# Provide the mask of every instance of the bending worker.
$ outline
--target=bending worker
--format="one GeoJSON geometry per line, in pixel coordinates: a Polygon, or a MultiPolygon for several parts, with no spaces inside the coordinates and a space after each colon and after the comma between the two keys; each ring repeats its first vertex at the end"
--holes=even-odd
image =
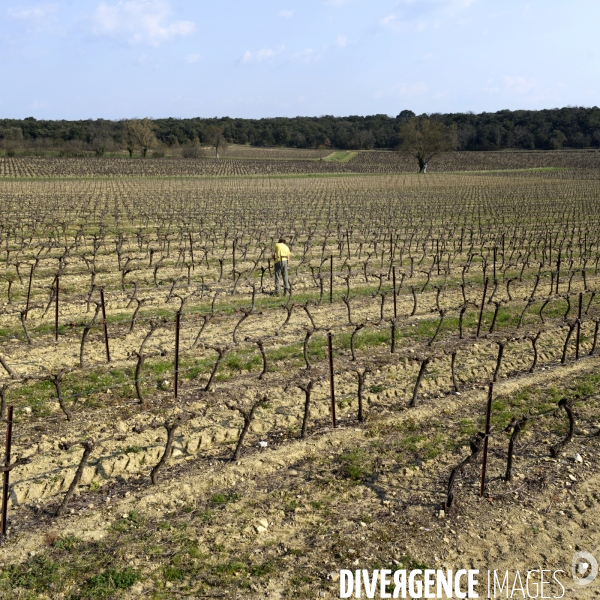
{"type": "Polygon", "coordinates": [[[272,257],[274,261],[275,287],[275,295],[280,295],[281,280],[283,279],[284,291],[284,295],[290,292],[290,288],[288,274],[288,260],[291,253],[289,248],[286,244],[286,240],[281,237],[275,245],[272,253],[272,257]]]}

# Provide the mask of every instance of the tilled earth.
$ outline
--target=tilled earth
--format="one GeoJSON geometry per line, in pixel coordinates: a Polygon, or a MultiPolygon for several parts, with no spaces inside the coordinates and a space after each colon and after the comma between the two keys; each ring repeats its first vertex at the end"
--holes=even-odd
{"type": "MultiPolygon", "coordinates": [[[[0,593],[3,598],[337,597],[339,569],[478,568],[483,586],[487,571],[558,569],[568,597],[595,597],[598,581],[582,589],[570,576],[572,553],[583,549],[599,557],[598,508],[598,312],[595,304],[598,264],[594,225],[597,206],[597,171],[588,171],[585,178],[558,171],[546,180],[535,174],[501,174],[481,181],[471,174],[422,178],[391,177],[300,180],[157,181],[109,179],[101,182],[1,182],[15,229],[7,244],[1,315],[2,407],[15,404],[13,458],[29,460],[10,472],[9,534],[0,547],[0,593]],[[173,238],[144,228],[122,232],[126,238],[104,237],[98,254],[83,210],[72,255],[67,250],[69,207],[80,209],[112,205],[119,230],[125,208],[133,223],[183,202],[179,216],[192,221],[210,208],[215,227],[203,225],[206,249],[189,229],[189,249],[207,253],[195,266],[186,264],[186,231],[173,238]],[[304,231],[298,236],[293,300],[272,298],[265,253],[273,231],[251,229],[249,222],[263,228],[264,207],[275,204],[291,222],[317,210],[321,240],[304,231]],[[26,304],[30,251],[25,233],[17,234],[23,208],[65,216],[39,248],[31,304],[26,304]],[[495,379],[485,495],[479,496],[481,455],[457,474],[452,506],[445,506],[450,472],[466,458],[483,430],[489,380],[495,379]],[[81,361],[82,333],[92,320],[100,286],[106,290],[111,360],[107,365],[100,315],[90,332],[81,361]],[[353,233],[339,224],[337,242],[323,229],[328,195],[357,227],[353,233]],[[174,315],[183,298],[179,398],[173,398],[174,315]],[[337,428],[331,428],[326,332],[333,332],[337,428]],[[95,444],[64,516],[53,516],[75,477],[86,440],[95,444]],[[458,228],[459,214],[481,205],[488,213],[477,234],[458,228]],[[389,276],[394,262],[400,282],[395,354],[390,351],[393,295],[389,276]],[[243,231],[235,266],[224,260],[232,216],[243,231]],[[57,261],[62,270],[59,341],[54,342],[53,298],[57,261]],[[239,459],[231,460],[247,412],[257,400],[264,400],[254,414],[239,459]],[[506,476],[509,438],[515,418],[526,419],[515,446],[512,476],[506,476]],[[400,227],[402,245],[386,254],[390,206],[400,227]],[[137,353],[153,325],[160,325],[144,348],[148,356],[134,388],[137,353]],[[337,257],[332,304],[322,286],[333,254],[337,257]],[[358,380],[368,367],[362,393],[366,421],[358,420],[358,380]],[[268,366],[263,377],[257,337],[264,343],[268,366]],[[226,350],[215,379],[208,382],[220,348],[226,350]],[[166,455],[167,429],[182,420],[173,435],[171,452],[166,455]],[[365,324],[356,337],[356,361],[349,346],[356,324],[365,324]],[[149,473],[165,453],[165,461],[152,485],[149,473]],[[571,438],[567,415],[562,400],[575,412],[571,438]],[[136,324],[129,328],[136,302],[144,300],[136,324]],[[314,385],[307,414],[303,386],[314,385]],[[307,436],[300,440],[304,414],[308,415],[307,436]],[[436,231],[421,228],[435,215],[436,231]],[[577,214],[577,226],[568,220],[569,209],[577,214]],[[458,315],[464,306],[464,336],[458,315]]],[[[27,162],[5,163],[20,170],[27,162]]],[[[114,169],[119,163],[93,163],[114,169]]]]}
{"type": "MultiPolygon", "coordinates": [[[[23,506],[10,512],[11,534],[1,550],[4,564],[20,564],[3,570],[4,597],[99,597],[231,597],[258,598],[339,596],[339,569],[412,568],[477,568],[484,586],[487,570],[523,572],[539,568],[565,571],[558,575],[569,598],[600,596],[597,581],[582,589],[570,577],[570,561],[575,550],[597,552],[600,541],[599,445],[597,356],[497,383],[495,411],[511,410],[542,412],[557,397],[568,397],[575,403],[576,426],[574,439],[553,459],[548,448],[564,438],[568,428],[565,413],[552,412],[529,423],[516,445],[512,481],[504,482],[508,438],[497,426],[491,437],[485,498],[479,498],[480,460],[466,468],[458,480],[453,507],[442,511],[449,471],[469,454],[468,439],[483,426],[486,390],[479,387],[457,395],[425,400],[414,409],[379,411],[371,403],[366,424],[345,416],[334,431],[324,418],[305,441],[285,430],[271,434],[264,449],[252,442],[238,463],[230,462],[231,448],[188,460],[180,456],[159,474],[159,485],[151,486],[147,475],[110,484],[96,491],[81,492],[65,517],[53,518],[56,501],[23,506]]],[[[557,584],[552,595],[561,595],[557,584]]]]}
{"type": "MultiPolygon", "coordinates": [[[[81,484],[95,490],[117,478],[129,479],[143,474],[161,458],[167,433],[160,425],[166,420],[183,413],[193,416],[175,432],[173,458],[192,461],[201,456],[218,455],[237,441],[242,423],[240,414],[226,405],[234,399],[247,407],[260,396],[268,398],[269,406],[257,412],[250,429],[248,442],[253,444],[266,437],[294,437],[303,420],[304,392],[298,387],[312,378],[314,385],[310,409],[309,432],[327,423],[329,412],[329,385],[325,360],[315,358],[312,370],[297,369],[302,364],[299,358],[284,358],[273,371],[258,379],[261,361],[248,373],[233,372],[210,393],[202,392],[209,376],[199,374],[197,379],[181,381],[181,400],[173,401],[172,383],[154,391],[143,406],[123,392],[134,387],[128,382],[100,394],[101,402],[92,407],[73,403],[73,419],[67,422],[53,398],[54,388],[48,388],[45,404],[53,407],[54,413],[31,420],[24,411],[32,402],[25,392],[18,405],[15,429],[15,454],[32,460],[11,474],[11,503],[13,507],[56,496],[69,487],[81,456],[79,441],[85,438],[96,440],[96,446],[81,479],[81,484]]],[[[353,363],[347,350],[339,349],[335,361],[335,380],[338,415],[342,420],[355,418],[357,413],[357,370],[371,368],[365,380],[364,401],[370,404],[370,415],[384,418],[408,407],[420,366],[420,347],[410,335],[413,326],[423,325],[428,316],[421,315],[407,320],[397,348],[398,358],[389,355],[389,341],[362,348],[353,363]]],[[[479,339],[467,338],[457,355],[456,368],[457,383],[465,390],[480,386],[490,380],[495,371],[499,338],[492,336],[479,339]]],[[[449,356],[445,352],[443,345],[430,363],[420,387],[420,399],[427,401],[447,397],[453,389],[449,356]]],[[[561,357],[566,328],[559,320],[548,325],[538,341],[540,374],[556,367],[561,357]]],[[[500,379],[526,373],[532,364],[531,344],[526,338],[507,342],[499,374],[500,379]]],[[[308,320],[301,308],[296,308],[286,329],[276,339],[276,350],[293,348],[308,320]]],[[[334,306],[311,308],[316,324],[338,321],[343,324],[343,308],[334,306]]],[[[230,317],[206,330],[207,344],[229,336],[238,318],[230,317]]],[[[285,315],[259,316],[245,326],[273,331],[281,324],[285,315]]],[[[582,327],[581,355],[589,354],[594,323],[586,322],[582,327]]],[[[125,355],[139,340],[141,333],[113,344],[113,348],[125,355]]],[[[194,359],[214,362],[214,352],[205,348],[194,352],[194,359]]],[[[61,360],[77,342],[68,338],[62,342],[61,360]]],[[[368,312],[367,300],[355,304],[355,315],[368,312]]],[[[510,416],[510,408],[500,412],[501,425],[506,427],[510,416]]],[[[190,328],[182,338],[182,343],[190,344],[196,331],[190,328]]],[[[95,352],[101,353],[102,339],[95,343],[95,352]]],[[[170,357],[162,367],[172,370],[170,357]]],[[[167,344],[171,333],[162,331],[167,344]]],[[[168,371],[157,380],[172,376],[168,371]]],[[[571,343],[568,356],[574,355],[571,343]]],[[[101,367],[98,378],[107,370],[101,367]]],[[[154,343],[161,344],[159,335],[154,343]]]]}

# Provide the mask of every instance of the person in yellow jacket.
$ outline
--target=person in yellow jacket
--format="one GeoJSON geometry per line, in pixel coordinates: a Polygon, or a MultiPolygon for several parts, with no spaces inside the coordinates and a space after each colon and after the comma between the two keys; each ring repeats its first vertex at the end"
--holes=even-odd
{"type": "Polygon", "coordinates": [[[289,257],[291,253],[285,239],[280,238],[273,248],[272,257],[274,261],[275,289],[275,294],[280,295],[281,282],[283,279],[284,295],[290,292],[290,288],[288,274],[288,265],[289,257]]]}

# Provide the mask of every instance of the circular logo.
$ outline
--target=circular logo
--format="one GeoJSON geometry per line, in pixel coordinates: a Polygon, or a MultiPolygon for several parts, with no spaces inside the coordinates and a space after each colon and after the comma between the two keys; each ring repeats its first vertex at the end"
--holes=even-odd
{"type": "Polygon", "coordinates": [[[575,584],[582,586],[589,585],[596,577],[598,573],[598,564],[593,555],[588,552],[580,551],[574,554],[572,561],[572,576],[575,584]]]}

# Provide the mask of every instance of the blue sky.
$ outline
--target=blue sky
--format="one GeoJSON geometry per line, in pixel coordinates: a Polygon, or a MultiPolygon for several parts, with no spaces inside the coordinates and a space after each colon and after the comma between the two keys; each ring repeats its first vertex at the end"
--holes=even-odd
{"type": "Polygon", "coordinates": [[[598,46],[599,0],[307,0],[221,0],[60,0],[44,2],[0,0],[0,117],[51,119],[223,116],[254,118],[305,115],[397,114],[404,109],[422,112],[478,112],[505,109],[536,109],[570,105],[587,106],[600,105],[600,50],[598,46]]]}

